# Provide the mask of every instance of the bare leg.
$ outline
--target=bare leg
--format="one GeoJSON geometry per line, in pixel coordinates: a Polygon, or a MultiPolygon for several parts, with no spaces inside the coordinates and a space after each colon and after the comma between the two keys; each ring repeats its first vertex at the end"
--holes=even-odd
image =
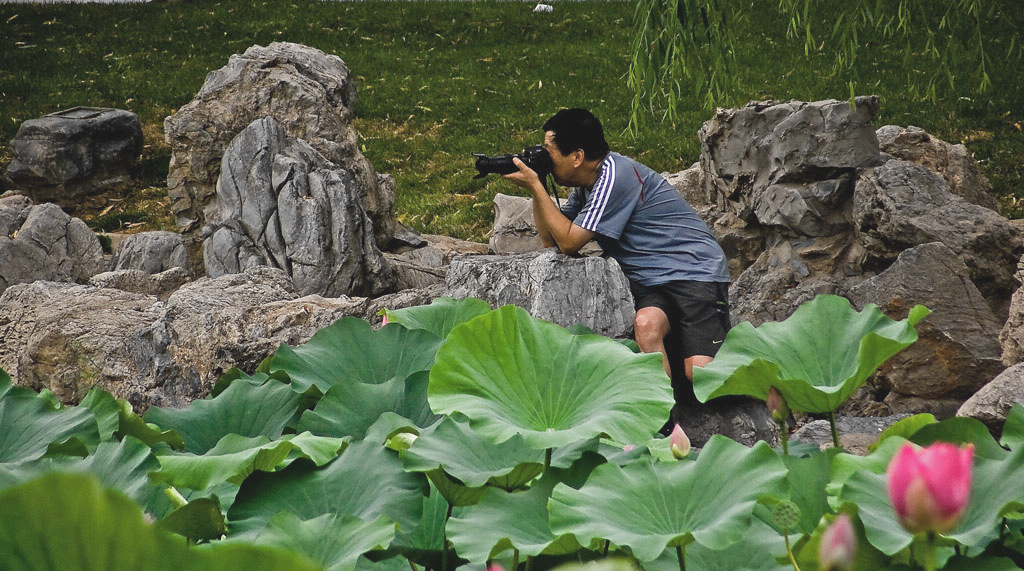
{"type": "MultiPolygon", "coordinates": [[[[661,352],[663,360],[663,366],[671,379],[671,371],[664,343],[664,339],[671,329],[667,316],[662,310],[656,307],[644,307],[637,312],[634,322],[634,335],[637,343],[642,352],[647,353],[661,352]]],[[[689,371],[689,363],[686,370],[689,371]]]]}
{"type": "Polygon", "coordinates": [[[684,360],[684,367],[686,376],[692,383],[693,377],[693,367],[704,367],[713,360],[713,357],[702,355],[695,355],[684,360]]]}

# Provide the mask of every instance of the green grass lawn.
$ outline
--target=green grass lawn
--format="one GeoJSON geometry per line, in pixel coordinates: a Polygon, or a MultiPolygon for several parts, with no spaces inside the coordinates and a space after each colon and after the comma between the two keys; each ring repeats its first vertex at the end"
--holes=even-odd
{"type": "MultiPolygon", "coordinates": [[[[625,134],[632,96],[626,85],[634,4],[629,2],[557,2],[552,13],[532,13],[533,2],[240,2],[179,2],[129,5],[0,5],[0,166],[11,160],[10,141],[23,121],[73,106],[106,106],[133,110],[144,123],[145,147],[136,184],[84,217],[96,228],[112,229],[127,220],[142,227],[171,227],[164,186],[170,152],[163,139],[163,118],[193,99],[208,72],[224,66],[230,56],[256,44],[285,41],[305,44],[342,57],[358,81],[357,123],[363,151],[378,171],[392,173],[398,181],[398,218],[420,231],[483,241],[492,223],[491,199],[497,192],[516,194],[518,189],[494,176],[475,181],[471,152],[511,153],[542,140],[539,124],[561,107],[586,106],[603,119],[611,146],[664,172],[685,169],[699,157],[698,128],[714,113],[696,104],[683,104],[672,122],[653,114],[645,117],[636,139],[625,134]]],[[[1008,217],[1024,214],[1024,105],[1017,59],[994,57],[990,73],[996,87],[983,96],[942,95],[935,103],[910,97],[898,47],[865,36],[858,63],[859,94],[878,94],[883,102],[875,124],[916,125],[947,141],[966,144],[979,160],[1008,217]]],[[[801,42],[786,40],[785,21],[774,12],[774,2],[755,1],[749,29],[741,31],[744,49],[731,73],[740,74],[748,88],[728,104],[764,99],[848,99],[849,77],[832,73],[831,60],[823,54],[804,57],[801,42]]],[[[993,51],[1008,50],[998,39],[1024,23],[1024,14],[1016,14],[1020,22],[993,22],[993,51]]]]}

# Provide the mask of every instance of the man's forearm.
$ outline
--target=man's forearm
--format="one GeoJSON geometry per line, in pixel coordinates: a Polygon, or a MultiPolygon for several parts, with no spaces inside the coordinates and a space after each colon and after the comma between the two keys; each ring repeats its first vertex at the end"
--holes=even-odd
{"type": "Polygon", "coordinates": [[[569,254],[575,253],[593,237],[593,233],[577,226],[565,216],[541,187],[530,189],[533,196],[533,207],[535,224],[538,228],[538,232],[545,247],[557,246],[562,253],[569,254]],[[545,242],[545,235],[550,242],[545,242]]]}
{"type": "Polygon", "coordinates": [[[533,196],[532,201],[532,206],[534,222],[540,239],[545,248],[551,247],[556,245],[542,213],[543,206],[541,201],[550,201],[545,192],[538,196],[536,192],[530,192],[533,196]]]}

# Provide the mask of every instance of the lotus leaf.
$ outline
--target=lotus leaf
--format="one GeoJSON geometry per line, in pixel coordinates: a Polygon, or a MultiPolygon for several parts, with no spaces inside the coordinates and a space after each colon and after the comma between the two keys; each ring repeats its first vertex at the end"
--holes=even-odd
{"type": "Polygon", "coordinates": [[[456,326],[491,311],[490,305],[483,300],[472,298],[467,298],[459,300],[449,297],[442,297],[433,300],[430,304],[394,310],[381,310],[387,319],[389,324],[399,324],[409,329],[419,329],[431,332],[441,339],[446,338],[452,329],[456,326]]]}
{"type": "Polygon", "coordinates": [[[107,571],[117,569],[143,569],[155,571],[249,571],[253,569],[291,571],[311,571],[318,568],[296,555],[265,547],[219,544],[189,549],[184,539],[170,534],[144,522],[141,510],[124,496],[101,487],[92,476],[54,473],[44,476],[0,493],[0,569],[30,569],[36,571],[107,571]]]}
{"type": "Polygon", "coordinates": [[[431,370],[428,397],[432,410],[440,414],[460,413],[468,417],[472,427],[493,442],[504,442],[519,432],[529,447],[543,449],[567,445],[587,438],[604,435],[623,443],[644,443],[662,426],[673,403],[670,385],[658,355],[638,355],[610,339],[591,335],[578,336],[555,324],[531,317],[525,310],[514,306],[505,306],[454,328],[438,352],[436,362],[431,370]]]}
{"type": "Polygon", "coordinates": [[[869,304],[860,312],[855,311],[845,298],[832,295],[820,295],[801,306],[786,321],[766,323],[756,328],[748,322],[739,323],[730,330],[717,356],[708,366],[694,369],[694,393],[702,402],[725,395],[747,395],[764,400],[771,387],[776,387],[793,409],[816,413],[832,412],[845,402],[882,363],[918,339],[914,326],[930,312],[921,304],[911,309],[906,320],[895,321],[884,315],[875,304],[869,304]]]}
{"type": "Polygon", "coordinates": [[[786,491],[785,482],[787,471],[780,458],[763,442],[749,448],[716,434],[699,453],[696,461],[671,463],[641,460],[623,467],[612,464],[599,465],[580,489],[576,490],[562,484],[555,488],[549,505],[551,529],[555,534],[572,533],[584,544],[600,539],[607,539],[617,545],[629,547],[641,562],[655,560],[668,547],[682,546],[695,541],[711,549],[722,550],[743,537],[750,525],[755,504],[763,496],[783,497],[786,491]]]}
{"type": "Polygon", "coordinates": [[[317,332],[308,342],[297,347],[281,346],[276,353],[260,365],[260,371],[271,374],[281,371],[287,373],[296,389],[301,392],[314,385],[325,393],[336,383],[355,381],[372,384],[382,383],[395,378],[404,378],[416,372],[430,369],[441,339],[429,331],[408,329],[399,325],[388,325],[374,331],[368,322],[357,318],[343,318],[334,324],[317,332]]]}
{"type": "Polygon", "coordinates": [[[350,380],[336,384],[329,389],[313,410],[304,413],[298,425],[298,430],[326,436],[350,436],[356,439],[364,439],[369,428],[385,413],[393,413],[410,420],[417,427],[425,427],[439,420],[428,407],[427,396],[428,371],[420,371],[403,378],[395,378],[383,383],[371,384],[350,380]]]}
{"type": "Polygon", "coordinates": [[[201,454],[211,449],[226,435],[233,434],[248,437],[264,436],[270,439],[277,439],[291,420],[302,397],[287,384],[272,380],[263,382],[242,378],[236,380],[226,389],[214,398],[193,401],[187,408],[150,408],[145,415],[146,421],[153,423],[164,429],[174,429],[182,438],[187,452],[201,454]]]}

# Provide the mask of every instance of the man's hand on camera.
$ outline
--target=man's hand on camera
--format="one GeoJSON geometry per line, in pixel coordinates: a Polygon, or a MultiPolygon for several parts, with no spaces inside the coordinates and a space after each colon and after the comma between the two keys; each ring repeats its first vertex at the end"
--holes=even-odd
{"type": "Polygon", "coordinates": [[[518,186],[530,190],[540,189],[543,193],[543,186],[536,172],[528,167],[523,161],[516,157],[513,160],[513,164],[519,168],[519,171],[503,175],[503,178],[512,182],[518,186]]]}

